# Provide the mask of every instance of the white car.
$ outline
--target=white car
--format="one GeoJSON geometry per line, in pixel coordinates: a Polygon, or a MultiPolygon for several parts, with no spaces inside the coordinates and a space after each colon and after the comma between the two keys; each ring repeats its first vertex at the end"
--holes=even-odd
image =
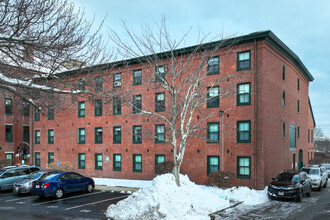
{"type": "Polygon", "coordinates": [[[328,174],[328,180],[330,177],[330,164],[322,164],[321,167],[324,167],[326,170],[328,174]]]}
{"type": "Polygon", "coordinates": [[[326,187],[328,178],[327,177],[327,173],[324,167],[314,166],[307,166],[302,168],[302,171],[306,172],[311,180],[312,180],[312,187],[313,189],[317,189],[319,192],[321,189],[321,187],[326,187]]]}

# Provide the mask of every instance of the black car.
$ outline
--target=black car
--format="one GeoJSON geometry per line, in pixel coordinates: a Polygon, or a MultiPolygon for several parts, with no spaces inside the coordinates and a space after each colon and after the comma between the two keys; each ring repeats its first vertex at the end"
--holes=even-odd
{"type": "Polygon", "coordinates": [[[298,202],[302,201],[303,194],[310,198],[312,188],[311,181],[310,179],[305,172],[301,171],[283,171],[275,178],[273,178],[273,180],[269,186],[268,189],[268,195],[270,199],[279,198],[294,199],[298,202]]]}

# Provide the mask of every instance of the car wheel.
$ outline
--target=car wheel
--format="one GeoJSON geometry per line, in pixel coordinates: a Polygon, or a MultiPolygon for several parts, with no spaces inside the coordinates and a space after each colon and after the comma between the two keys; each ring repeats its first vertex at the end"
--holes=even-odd
{"type": "Polygon", "coordinates": [[[322,183],[321,181],[320,184],[318,188],[317,187],[317,191],[321,191],[322,183]]]}
{"type": "Polygon", "coordinates": [[[302,200],[303,195],[302,190],[299,190],[298,197],[296,199],[297,202],[301,202],[302,200]]]}
{"type": "Polygon", "coordinates": [[[62,198],[64,193],[62,189],[61,188],[57,188],[59,189],[56,189],[54,194],[55,198],[60,199],[58,198],[62,198]]]}
{"type": "Polygon", "coordinates": [[[312,187],[310,185],[309,190],[309,191],[310,192],[306,193],[306,197],[310,197],[311,195],[312,187]]]}
{"type": "Polygon", "coordinates": [[[89,183],[86,188],[86,192],[91,193],[93,191],[93,187],[91,183],[89,183]]]}
{"type": "Polygon", "coordinates": [[[328,182],[327,178],[326,181],[323,187],[326,188],[327,184],[327,180],[328,182]]]}

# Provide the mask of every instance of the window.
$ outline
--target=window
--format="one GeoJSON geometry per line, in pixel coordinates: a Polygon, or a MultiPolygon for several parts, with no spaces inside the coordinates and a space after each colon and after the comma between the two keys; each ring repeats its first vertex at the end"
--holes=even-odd
{"type": "Polygon", "coordinates": [[[78,144],[85,144],[85,128],[78,128],[78,144]]]}
{"type": "Polygon", "coordinates": [[[165,125],[163,124],[161,125],[155,125],[155,143],[164,143],[165,141],[165,125]]]}
{"type": "Polygon", "coordinates": [[[95,129],[95,144],[102,144],[102,127],[98,127],[96,128],[95,129]]]}
{"type": "Polygon", "coordinates": [[[250,121],[238,121],[237,124],[237,143],[250,143],[251,141],[251,128],[250,121]]]}
{"type": "Polygon", "coordinates": [[[282,67],[282,80],[285,81],[285,64],[283,64],[282,67]]]}
{"type": "Polygon", "coordinates": [[[157,165],[165,162],[165,155],[155,155],[155,173],[160,173],[161,170],[160,167],[157,166],[157,165]]]}
{"type": "Polygon", "coordinates": [[[40,112],[39,108],[35,108],[35,121],[40,121],[40,112]]]}
{"type": "Polygon", "coordinates": [[[48,129],[48,144],[54,144],[54,130],[52,129],[48,129]]]}
{"type": "Polygon", "coordinates": [[[78,90],[84,91],[85,89],[85,80],[83,79],[79,79],[78,82],[78,90]]]}
{"type": "Polygon", "coordinates": [[[133,126],[133,144],[141,144],[142,142],[142,126],[140,125],[138,126],[133,126]]]}
{"type": "Polygon", "coordinates": [[[40,130],[35,130],[35,144],[40,144],[40,130]]]}
{"type": "Polygon", "coordinates": [[[36,166],[40,166],[40,152],[35,152],[35,164],[36,166]]]}
{"type": "Polygon", "coordinates": [[[54,107],[53,106],[49,106],[48,109],[48,120],[54,120],[54,107]]]}
{"type": "Polygon", "coordinates": [[[121,100],[118,98],[114,98],[113,101],[113,115],[120,115],[121,113],[121,100]]]}
{"type": "Polygon", "coordinates": [[[78,102],[78,117],[85,117],[85,103],[83,100],[82,102],[78,102]]]}
{"type": "Polygon", "coordinates": [[[30,141],[30,127],[28,126],[23,126],[23,142],[29,143],[30,141]]]}
{"type": "Polygon", "coordinates": [[[290,142],[289,140],[290,144],[290,149],[296,149],[296,129],[294,125],[290,125],[289,136],[290,134],[290,142]]]}
{"type": "Polygon", "coordinates": [[[283,122],[282,125],[282,138],[285,138],[286,136],[286,135],[285,132],[286,134],[285,129],[286,131],[285,126],[285,122],[283,122]]]}
{"type": "Polygon", "coordinates": [[[103,79],[100,75],[99,77],[95,77],[95,90],[98,91],[102,90],[103,88],[103,79]]]}
{"type": "Polygon", "coordinates": [[[210,143],[218,143],[220,139],[219,130],[219,123],[217,122],[208,122],[207,125],[207,142],[210,143]]]}
{"type": "Polygon", "coordinates": [[[14,161],[13,160],[14,157],[12,156],[15,154],[11,153],[5,153],[6,161],[6,166],[13,166],[14,162],[13,164],[14,161]]]}
{"type": "Polygon", "coordinates": [[[313,139],[314,135],[313,134],[313,130],[311,130],[311,143],[313,143],[313,139]]]}
{"type": "Polygon", "coordinates": [[[102,170],[103,168],[103,158],[102,154],[95,154],[95,170],[102,170]]]}
{"type": "Polygon", "coordinates": [[[161,93],[156,93],[155,96],[155,112],[161,112],[165,111],[165,93],[163,92],[161,93]]]}
{"type": "Polygon", "coordinates": [[[78,153],[78,169],[85,169],[85,153],[78,153]]]}
{"type": "Polygon", "coordinates": [[[113,154],[113,170],[116,171],[121,171],[121,154],[113,154]]]}
{"type": "Polygon", "coordinates": [[[142,172],[142,155],[140,154],[133,154],[133,172],[142,172]]]}
{"type": "Polygon", "coordinates": [[[297,90],[300,91],[300,80],[301,79],[297,78],[297,90]]]}
{"type": "Polygon", "coordinates": [[[246,179],[250,179],[251,177],[251,157],[247,157],[239,156],[237,158],[237,178],[246,179]]]}
{"type": "Polygon", "coordinates": [[[10,98],[5,98],[5,114],[8,115],[12,115],[13,113],[13,100],[10,98]]]}
{"type": "Polygon", "coordinates": [[[285,91],[282,91],[282,106],[285,107],[285,91]]]}
{"type": "Polygon", "coordinates": [[[142,109],[142,96],[140,95],[134,95],[133,98],[133,106],[132,113],[135,114],[140,113],[142,109]]]}
{"type": "Polygon", "coordinates": [[[30,104],[25,102],[23,104],[23,116],[30,116],[30,104]]]}
{"type": "Polygon", "coordinates": [[[219,74],[220,70],[219,62],[219,58],[217,55],[216,57],[212,57],[208,59],[207,68],[207,75],[219,74]]]}
{"type": "Polygon", "coordinates": [[[49,152],[48,155],[48,164],[54,163],[54,153],[53,152],[49,152]]]}
{"type": "Polygon", "coordinates": [[[250,83],[242,83],[237,85],[237,105],[250,105],[251,103],[251,92],[250,83]]]}
{"type": "Polygon", "coordinates": [[[134,70],[133,73],[133,85],[141,85],[142,83],[142,70],[134,70]]]}
{"type": "Polygon", "coordinates": [[[297,112],[300,113],[300,100],[298,98],[297,103],[297,112]]]}
{"type": "Polygon", "coordinates": [[[217,86],[213,87],[208,87],[207,90],[207,108],[210,108],[219,107],[219,87],[217,86]]]}
{"type": "Polygon", "coordinates": [[[298,125],[297,130],[297,137],[299,140],[300,136],[300,127],[298,125]]]}
{"type": "Polygon", "coordinates": [[[121,77],[121,73],[116,73],[113,77],[113,87],[117,88],[115,87],[121,87],[121,82],[122,78],[121,77]]]}
{"type": "Polygon", "coordinates": [[[13,125],[5,125],[5,142],[13,142],[13,125]]]}
{"type": "Polygon", "coordinates": [[[121,127],[113,127],[113,144],[121,144],[121,127]]]}
{"type": "Polygon", "coordinates": [[[310,129],[308,129],[308,143],[310,143],[310,129]]]}
{"type": "Polygon", "coordinates": [[[95,100],[95,107],[94,105],[95,109],[95,116],[102,116],[102,100],[95,100]]]}
{"type": "Polygon", "coordinates": [[[166,70],[165,71],[165,67],[166,66],[163,65],[155,67],[155,81],[157,82],[161,82],[165,80],[166,70]]]}
{"type": "Polygon", "coordinates": [[[246,52],[241,52],[237,53],[237,70],[243,70],[250,69],[251,67],[251,62],[250,53],[252,52],[248,51],[244,51],[246,52]]]}
{"type": "Polygon", "coordinates": [[[219,169],[219,156],[207,156],[207,175],[212,174],[210,173],[217,172],[219,169]]]}

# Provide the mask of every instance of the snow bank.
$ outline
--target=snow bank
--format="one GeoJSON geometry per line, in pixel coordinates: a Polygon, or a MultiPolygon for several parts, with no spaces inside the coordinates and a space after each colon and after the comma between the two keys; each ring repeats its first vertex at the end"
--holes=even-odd
{"type": "Polygon", "coordinates": [[[95,178],[93,177],[94,180],[96,185],[116,186],[125,187],[139,188],[143,188],[152,184],[152,181],[148,180],[135,180],[121,179],[103,178],[95,178]]]}
{"type": "Polygon", "coordinates": [[[220,197],[216,194],[197,185],[189,180],[188,176],[181,175],[181,187],[177,187],[173,174],[166,174],[155,177],[150,186],[147,186],[134,193],[129,197],[119,202],[115,205],[109,205],[106,216],[115,219],[142,219],[146,220],[151,219],[165,219],[170,220],[174,219],[187,220],[196,219],[200,220],[205,219],[209,219],[208,214],[209,214],[229,206],[229,200],[220,197]]]}

